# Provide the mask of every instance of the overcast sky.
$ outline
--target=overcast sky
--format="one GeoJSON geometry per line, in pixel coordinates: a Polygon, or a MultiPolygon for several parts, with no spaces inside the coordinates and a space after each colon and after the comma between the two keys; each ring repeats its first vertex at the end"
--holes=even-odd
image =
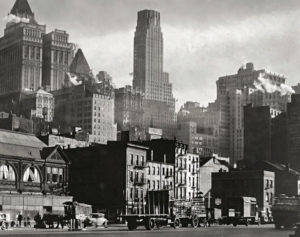
{"type": "MultiPolygon", "coordinates": [[[[133,70],[133,40],[138,10],[153,9],[161,12],[161,23],[164,36],[164,71],[169,72],[174,94],[178,100],[177,108],[187,100],[199,102],[204,105],[216,99],[216,81],[218,77],[236,73],[241,64],[252,61],[256,69],[264,68],[287,76],[287,84],[294,85],[300,82],[300,1],[295,0],[165,0],[28,0],[38,22],[47,25],[47,33],[55,28],[67,30],[70,35],[70,40],[81,47],[91,67],[95,71],[104,70],[111,74],[115,83],[118,87],[133,83],[130,74],[133,70]]],[[[0,17],[5,17],[13,6],[15,0],[0,0],[0,17]]],[[[5,28],[2,20],[0,25],[1,33],[5,28]]]]}

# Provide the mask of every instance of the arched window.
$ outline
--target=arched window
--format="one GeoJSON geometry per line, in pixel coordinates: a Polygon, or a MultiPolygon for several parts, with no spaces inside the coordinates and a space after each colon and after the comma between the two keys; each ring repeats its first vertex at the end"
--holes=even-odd
{"type": "Polygon", "coordinates": [[[41,182],[40,177],[40,175],[37,169],[38,168],[32,167],[28,167],[25,171],[23,178],[23,180],[24,182],[39,183],[41,182]]]}
{"type": "Polygon", "coordinates": [[[15,181],[16,179],[14,169],[13,170],[12,166],[8,165],[1,165],[0,168],[0,180],[2,180],[15,181]]]}

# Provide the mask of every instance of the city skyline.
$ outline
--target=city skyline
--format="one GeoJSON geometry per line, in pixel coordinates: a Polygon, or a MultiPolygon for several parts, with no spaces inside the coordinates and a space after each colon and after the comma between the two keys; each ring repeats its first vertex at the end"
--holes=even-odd
{"type": "MultiPolygon", "coordinates": [[[[174,95],[178,99],[177,110],[186,100],[197,101],[204,105],[215,100],[216,96],[216,80],[221,76],[236,73],[236,68],[249,61],[253,62],[257,69],[265,68],[274,72],[284,74],[287,78],[287,84],[294,85],[298,83],[296,61],[300,54],[298,49],[300,33],[297,27],[300,17],[300,4],[295,1],[290,1],[284,5],[277,1],[248,2],[228,1],[220,3],[216,1],[190,1],[186,2],[174,0],[161,3],[157,1],[119,1],[109,2],[105,0],[100,1],[86,0],[83,7],[81,0],[66,0],[59,3],[61,8],[55,10],[55,15],[51,10],[52,6],[56,6],[57,0],[47,1],[30,0],[29,3],[38,22],[47,25],[47,33],[56,28],[66,30],[70,35],[70,41],[78,44],[83,50],[94,71],[105,70],[111,74],[117,87],[131,84],[132,78],[129,74],[133,71],[133,42],[137,11],[145,9],[154,9],[161,13],[161,22],[165,45],[165,58],[164,69],[170,73],[170,81],[174,86],[174,95]],[[68,11],[68,6],[72,3],[72,11],[68,11]],[[80,13],[80,20],[73,20],[80,13]],[[190,14],[184,14],[187,10],[190,14]],[[231,9],[235,9],[234,14],[231,9]]],[[[14,5],[14,0],[0,2],[0,14],[3,19],[14,5]]],[[[4,23],[1,19],[0,29],[4,30],[4,23]]]]}

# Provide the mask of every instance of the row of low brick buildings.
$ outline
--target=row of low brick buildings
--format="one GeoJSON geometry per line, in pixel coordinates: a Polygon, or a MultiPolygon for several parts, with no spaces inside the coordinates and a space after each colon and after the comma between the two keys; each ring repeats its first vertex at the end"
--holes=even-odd
{"type": "Polygon", "coordinates": [[[33,135],[0,130],[0,206],[3,212],[8,213],[12,221],[17,213],[32,217],[38,213],[42,214],[48,212],[63,214],[63,202],[73,200],[93,205],[94,211],[104,212],[110,220],[117,222],[119,215],[127,213],[144,213],[147,190],[168,190],[172,198],[183,200],[189,200],[201,193],[207,198],[211,197],[210,207],[222,210],[228,197],[252,196],[256,198],[260,212],[267,216],[270,212],[274,197],[282,193],[291,196],[296,195],[299,177],[299,173],[283,165],[277,165],[270,162],[262,162],[257,164],[256,169],[228,170],[228,160],[213,156],[204,158],[188,152],[187,145],[170,140],[161,139],[144,142],[111,141],[106,145],[98,145],[76,148],[54,146],[50,147],[43,143],[33,135]]]}
{"type": "MultiPolygon", "coordinates": [[[[114,219],[121,214],[128,213],[145,213],[144,206],[147,191],[152,190],[169,190],[170,196],[176,199],[189,200],[196,196],[201,192],[206,194],[210,191],[211,187],[207,187],[207,182],[211,182],[211,173],[214,170],[204,172],[208,176],[200,178],[201,168],[206,169],[211,165],[208,161],[203,164],[201,164],[199,155],[188,153],[188,146],[171,140],[164,140],[160,139],[146,142],[110,142],[106,145],[97,145],[92,147],[69,149],[65,151],[72,163],[70,170],[70,189],[73,190],[72,194],[79,201],[84,201],[92,204],[95,209],[107,213],[110,219],[114,219]]],[[[212,165],[215,169],[228,171],[228,167],[225,162],[212,165]]]]}

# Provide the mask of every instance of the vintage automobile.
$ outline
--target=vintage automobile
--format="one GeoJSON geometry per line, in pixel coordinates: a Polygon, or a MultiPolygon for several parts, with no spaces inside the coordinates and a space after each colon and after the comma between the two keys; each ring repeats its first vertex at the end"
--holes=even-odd
{"type": "Polygon", "coordinates": [[[98,227],[102,227],[107,228],[108,226],[108,220],[106,219],[104,214],[102,213],[92,213],[88,218],[90,227],[91,226],[98,227]]]}

